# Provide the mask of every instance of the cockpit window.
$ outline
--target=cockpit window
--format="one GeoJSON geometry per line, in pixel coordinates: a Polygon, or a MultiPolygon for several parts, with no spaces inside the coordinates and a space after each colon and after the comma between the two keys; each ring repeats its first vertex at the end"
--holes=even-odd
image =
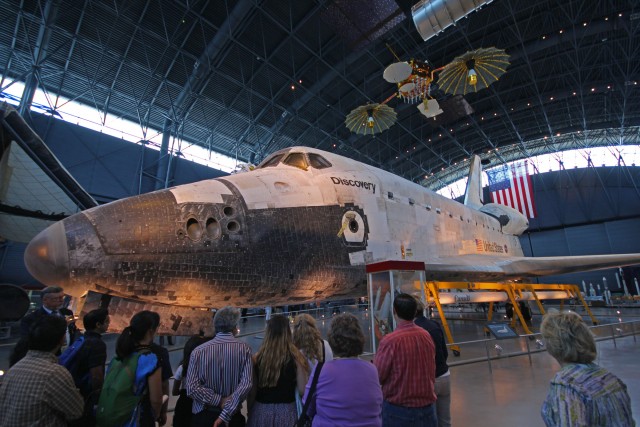
{"type": "Polygon", "coordinates": [[[330,167],[332,167],[332,164],[327,160],[325,158],[318,154],[312,153],[308,153],[309,161],[311,166],[316,169],[322,169],[330,167]]]}
{"type": "Polygon", "coordinates": [[[283,163],[292,166],[305,170],[307,170],[308,166],[303,153],[292,153],[287,156],[283,163]]]}
{"type": "Polygon", "coordinates": [[[261,165],[261,168],[270,167],[276,166],[280,161],[284,155],[285,154],[277,154],[272,157],[266,161],[261,165]]]}

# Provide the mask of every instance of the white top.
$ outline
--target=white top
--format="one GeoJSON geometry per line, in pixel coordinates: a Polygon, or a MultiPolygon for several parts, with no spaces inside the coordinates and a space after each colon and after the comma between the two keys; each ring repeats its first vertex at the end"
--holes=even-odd
{"type": "Polygon", "coordinates": [[[186,385],[183,376],[183,366],[181,363],[175,371],[173,376],[175,381],[180,381],[180,390],[186,389],[186,385]]]}
{"type": "MultiPolygon", "coordinates": [[[[323,340],[323,343],[325,355],[325,362],[328,362],[333,360],[333,355],[332,350],[329,344],[326,340],[323,340]]],[[[318,362],[318,360],[306,358],[310,366],[312,372],[315,368],[318,362]]]]}

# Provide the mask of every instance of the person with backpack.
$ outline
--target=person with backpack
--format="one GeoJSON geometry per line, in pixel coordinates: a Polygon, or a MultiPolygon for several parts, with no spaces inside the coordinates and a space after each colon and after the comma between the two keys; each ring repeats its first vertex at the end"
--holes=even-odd
{"type": "Polygon", "coordinates": [[[116,355],[110,362],[99,399],[96,414],[97,427],[153,427],[160,416],[163,402],[161,368],[157,356],[149,349],[156,333],[157,325],[154,313],[147,311],[141,311],[132,317],[129,326],[125,328],[116,343],[116,355]]]}
{"type": "Polygon", "coordinates": [[[104,380],[107,351],[106,345],[100,336],[107,331],[109,324],[109,314],[107,308],[100,308],[91,311],[84,316],[83,321],[85,331],[84,335],[78,337],[71,346],[64,351],[59,358],[60,364],[66,367],[72,375],[76,386],[85,400],[85,409],[81,418],[70,423],[68,427],[92,427],[96,424],[94,412],[94,407],[97,403],[104,380]]]}
{"type": "MultiPolygon", "coordinates": [[[[168,397],[170,392],[169,383],[169,379],[173,377],[173,373],[170,361],[168,350],[161,345],[154,342],[151,342],[149,349],[157,356],[161,370],[162,388],[162,394],[168,397]]],[[[161,412],[159,416],[159,425],[162,426],[166,424],[168,407],[168,399],[162,406],[161,412]]],[[[154,319],[154,329],[158,330],[161,323],[160,315],[155,312],[150,312],[154,319]]]]}

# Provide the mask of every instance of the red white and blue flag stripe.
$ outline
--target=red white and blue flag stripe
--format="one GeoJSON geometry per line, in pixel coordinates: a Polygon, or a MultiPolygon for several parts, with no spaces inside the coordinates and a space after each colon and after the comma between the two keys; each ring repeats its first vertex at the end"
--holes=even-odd
{"type": "Polygon", "coordinates": [[[492,202],[512,207],[520,212],[529,218],[535,218],[536,212],[533,194],[532,180],[528,172],[528,161],[514,163],[511,165],[506,165],[487,171],[490,193],[492,202]]]}

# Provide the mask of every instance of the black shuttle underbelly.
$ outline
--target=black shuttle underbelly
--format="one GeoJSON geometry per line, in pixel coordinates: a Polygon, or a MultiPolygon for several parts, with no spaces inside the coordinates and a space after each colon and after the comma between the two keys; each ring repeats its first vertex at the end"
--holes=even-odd
{"type": "MultiPolygon", "coordinates": [[[[92,224],[97,225],[93,239],[85,232],[75,235],[67,234],[73,285],[89,286],[98,291],[171,304],[211,307],[226,305],[252,306],[294,303],[334,297],[359,296],[366,294],[366,279],[363,265],[351,266],[349,253],[365,250],[366,238],[360,243],[346,240],[344,234],[339,234],[345,212],[356,212],[367,221],[364,213],[359,207],[323,206],[248,210],[240,197],[225,195],[223,204],[186,203],[177,205],[170,192],[151,193],[133,203],[115,203],[113,210],[103,208],[87,214],[92,224]],[[127,220],[131,223],[147,225],[133,230],[127,227],[127,220]],[[101,260],[97,263],[91,254],[99,254],[101,260]]],[[[69,231],[77,227],[69,223],[69,231]]]]}

